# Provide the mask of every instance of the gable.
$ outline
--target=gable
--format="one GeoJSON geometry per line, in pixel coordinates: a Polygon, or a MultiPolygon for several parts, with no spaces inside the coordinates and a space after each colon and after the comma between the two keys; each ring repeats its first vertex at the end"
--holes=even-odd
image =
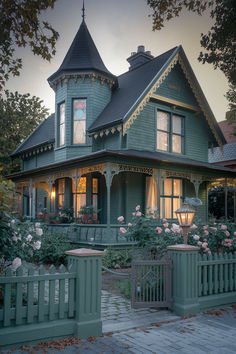
{"type": "Polygon", "coordinates": [[[183,103],[194,106],[194,107],[199,108],[199,107],[198,103],[190,86],[188,81],[187,80],[179,63],[177,63],[161,85],[157,89],[154,93],[155,94],[168,98],[175,100],[181,103],[183,103]]]}

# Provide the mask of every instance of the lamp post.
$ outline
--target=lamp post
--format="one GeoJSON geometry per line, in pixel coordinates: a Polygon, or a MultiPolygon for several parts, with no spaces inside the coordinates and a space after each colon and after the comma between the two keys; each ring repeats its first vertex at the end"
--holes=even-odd
{"type": "Polygon", "coordinates": [[[184,244],[187,245],[187,236],[189,232],[190,228],[191,225],[196,212],[195,209],[191,208],[187,203],[183,203],[182,207],[181,207],[175,211],[176,214],[178,219],[179,225],[182,227],[183,231],[184,240],[184,244]]]}

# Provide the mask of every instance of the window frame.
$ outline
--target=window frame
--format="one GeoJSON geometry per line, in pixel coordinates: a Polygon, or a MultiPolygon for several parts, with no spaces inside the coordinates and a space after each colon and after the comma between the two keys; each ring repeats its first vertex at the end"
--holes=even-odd
{"type": "Polygon", "coordinates": [[[179,155],[181,155],[185,153],[185,117],[177,112],[170,111],[162,109],[157,109],[156,112],[156,150],[158,151],[171,153],[179,155]],[[158,112],[162,112],[168,115],[168,126],[167,130],[159,129],[158,126],[158,112]],[[158,148],[158,132],[166,133],[168,138],[168,149],[166,150],[158,148]],[[181,118],[181,134],[173,132],[173,116],[175,116],[181,118]],[[173,136],[180,136],[181,138],[181,152],[177,152],[173,151],[173,136]]]}
{"type": "Polygon", "coordinates": [[[64,146],[65,146],[65,139],[66,133],[65,135],[66,123],[65,125],[66,121],[66,116],[64,117],[64,121],[65,122],[61,123],[61,118],[60,109],[61,105],[64,105],[64,113],[66,109],[65,101],[61,101],[63,102],[58,103],[57,108],[58,106],[58,112],[57,116],[58,122],[57,127],[58,125],[58,132],[57,137],[58,135],[58,141],[57,146],[60,148],[64,146]],[[61,129],[60,129],[63,124],[64,126],[64,143],[62,144],[60,144],[61,138],[61,129]]]}
{"type": "Polygon", "coordinates": [[[72,117],[71,121],[72,127],[71,126],[72,131],[71,138],[71,144],[75,146],[85,146],[87,143],[87,133],[86,135],[87,129],[87,97],[74,97],[73,99],[72,97],[71,107],[72,105],[71,113],[72,117]],[[85,142],[83,143],[74,143],[74,135],[75,137],[74,130],[74,122],[77,121],[85,121],[85,142]],[[85,101],[86,109],[85,115],[86,115],[85,119],[75,120],[74,117],[74,102],[77,100],[83,100],[85,101]]]}
{"type": "Polygon", "coordinates": [[[163,217],[161,214],[161,206],[162,198],[170,198],[171,200],[171,218],[169,218],[164,215],[164,218],[165,218],[171,220],[177,220],[177,217],[174,217],[173,203],[173,199],[180,199],[180,205],[184,198],[184,180],[181,178],[173,177],[169,177],[162,180],[161,183],[159,198],[159,204],[160,218],[163,218],[163,217]],[[171,195],[164,194],[164,180],[167,179],[172,181],[172,191],[171,195]],[[181,182],[181,194],[180,196],[176,196],[173,194],[174,188],[174,180],[180,180],[181,182]]]}

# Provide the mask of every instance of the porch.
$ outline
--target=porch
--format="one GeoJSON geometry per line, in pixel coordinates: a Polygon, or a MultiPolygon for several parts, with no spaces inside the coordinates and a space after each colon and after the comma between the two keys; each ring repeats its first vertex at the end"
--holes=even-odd
{"type": "MultiPolygon", "coordinates": [[[[97,153],[44,167],[19,173],[11,176],[17,186],[18,204],[18,212],[34,220],[38,218],[39,214],[45,212],[49,215],[63,213],[65,209],[73,210],[73,224],[49,224],[47,227],[62,231],[68,235],[69,241],[78,243],[82,246],[98,247],[103,248],[109,245],[117,244],[121,247],[129,242],[126,237],[122,236],[119,231],[120,225],[117,220],[118,216],[123,215],[127,224],[130,220],[136,205],[140,205],[142,213],[151,214],[155,219],[165,218],[172,222],[176,220],[175,210],[179,208],[182,200],[186,197],[194,197],[202,199],[203,205],[198,207],[197,214],[204,223],[208,219],[208,190],[212,184],[223,184],[225,189],[225,217],[227,217],[227,189],[229,184],[235,187],[236,183],[235,172],[229,169],[201,162],[178,157],[173,157],[163,153],[155,153],[139,151],[103,151],[97,153]],[[81,214],[81,207],[88,207],[93,211],[89,219],[81,214]]],[[[234,210],[236,210],[236,199],[234,191],[234,210]]]]}

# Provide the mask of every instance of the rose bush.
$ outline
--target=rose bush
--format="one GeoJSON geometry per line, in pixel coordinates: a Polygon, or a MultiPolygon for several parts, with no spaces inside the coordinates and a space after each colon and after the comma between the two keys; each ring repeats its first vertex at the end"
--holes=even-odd
{"type": "MultiPolygon", "coordinates": [[[[119,231],[130,241],[136,241],[138,247],[144,247],[150,249],[156,249],[157,251],[164,252],[167,250],[167,246],[177,244],[182,244],[183,242],[182,229],[178,224],[169,222],[165,219],[158,220],[144,215],[140,210],[139,204],[132,213],[132,219],[126,228],[123,224],[119,231]]],[[[236,252],[236,227],[234,223],[229,222],[221,223],[216,223],[213,219],[206,224],[203,225],[199,222],[195,222],[191,227],[188,236],[188,244],[198,246],[200,249],[200,253],[207,254],[218,252],[236,252]]],[[[123,216],[119,216],[118,221],[122,223],[125,221],[123,216]]]]}

